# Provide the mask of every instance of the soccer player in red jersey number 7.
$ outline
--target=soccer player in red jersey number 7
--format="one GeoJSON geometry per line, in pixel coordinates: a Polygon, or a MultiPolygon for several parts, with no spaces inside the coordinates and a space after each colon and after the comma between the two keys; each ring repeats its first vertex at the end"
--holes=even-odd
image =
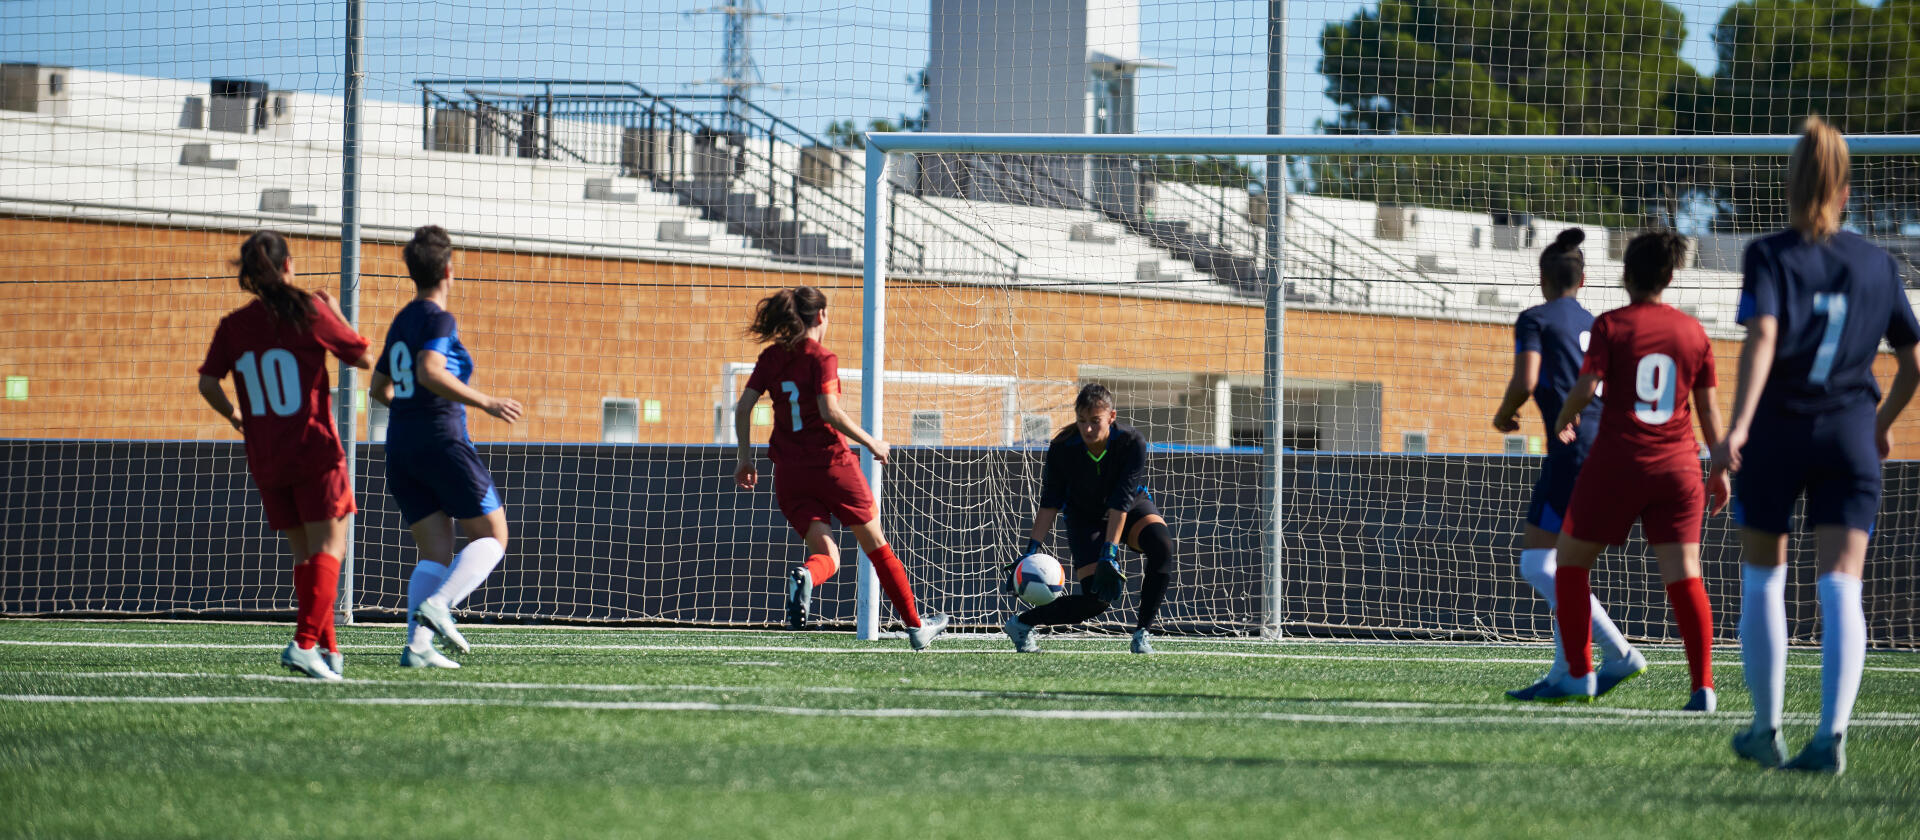
{"type": "Polygon", "coordinates": [[[1559,567],[1555,576],[1557,615],[1569,674],[1534,696],[1543,701],[1592,700],[1598,684],[1591,663],[1590,571],[1605,545],[1623,545],[1637,518],[1654,552],[1685,648],[1693,690],[1684,710],[1710,712],[1717,707],[1711,668],[1712,615],[1700,573],[1700,537],[1707,495],[1718,512],[1729,494],[1725,471],[1713,470],[1703,491],[1698,445],[1690,429],[1689,395],[1699,411],[1702,434],[1710,446],[1718,443],[1717,381],[1711,343],[1699,321],[1660,300],[1685,254],[1686,240],[1669,230],[1639,234],[1626,246],[1624,281],[1632,303],[1602,315],[1594,323],[1581,374],[1554,424],[1563,442],[1576,440],[1578,416],[1604,382],[1606,400],[1595,444],[1577,479],[1557,545],[1559,567]]]}
{"type": "Polygon", "coordinates": [[[293,263],[285,239],[268,230],[251,235],[241,247],[239,285],[256,299],[221,319],[199,372],[199,391],[208,404],[243,434],[249,465],[271,528],[283,532],[293,553],[297,612],[295,639],[282,651],[281,662],[287,668],[317,679],[338,681],[344,664],[334,637],[334,608],[338,593],[339,558],[346,546],[346,517],[357,511],[332,408],[327,360],[329,353],[358,368],[369,369],[368,340],[355,333],[326,292],[307,292],[292,285],[293,263]],[[239,408],[227,398],[220,381],[230,372],[235,373],[239,408]]]}
{"type": "Polygon", "coordinates": [[[1859,236],[1838,228],[1849,194],[1849,158],[1844,137],[1820,120],[1810,119],[1788,162],[1787,189],[1791,229],[1755,239],[1743,254],[1743,288],[1737,317],[1747,329],[1732,424],[1713,462],[1737,473],[1734,519],[1741,528],[1743,594],[1739,630],[1745,676],[1753,700],[1754,723],[1732,739],[1736,754],[1769,767],[1838,774],[1845,770],[1845,734],[1862,675],[1867,631],[1861,600],[1863,567],[1882,491],[1881,461],[1891,453],[1891,427],[1920,385],[1920,328],[1891,255],[1859,236]],[[1784,600],[1788,535],[1795,500],[1806,494],[1805,518],[1816,534],[1817,586],[1822,642],[1822,710],[1816,734],[1799,754],[1783,764],[1782,720],[1787,634],[1784,600]],[[1872,368],[1883,338],[1892,349],[1899,368],[1883,402],[1872,368]]]}
{"type": "Polygon", "coordinates": [[[813,587],[829,579],[838,569],[838,550],[831,537],[830,518],[837,518],[852,531],[902,622],[913,650],[924,650],[947,627],[948,617],[940,613],[920,619],[904,568],[882,534],[872,493],[843,434],[865,447],[881,465],[888,461],[889,445],[871,436],[841,410],[837,357],[820,344],[828,325],[826,297],[817,288],[801,286],[778,291],[760,301],[746,334],[771,344],[762,352],[736,406],[738,457],[735,478],[740,489],[753,489],[759,480],[752,452],[751,413],[763,393],[771,394],[775,420],[768,453],[776,468],[775,494],[782,513],[807,544],[808,558],[788,574],[786,624],[797,629],[807,624],[813,587]]]}

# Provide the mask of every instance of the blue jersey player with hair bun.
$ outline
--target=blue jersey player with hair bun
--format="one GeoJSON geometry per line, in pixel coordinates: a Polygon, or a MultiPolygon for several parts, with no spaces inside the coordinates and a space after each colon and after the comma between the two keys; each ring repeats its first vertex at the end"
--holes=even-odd
{"type": "MultiPolygon", "coordinates": [[[[1555,421],[1579,375],[1595,317],[1576,299],[1584,284],[1584,256],[1579,247],[1586,237],[1581,228],[1563,230],[1540,256],[1540,289],[1546,302],[1525,310],[1517,319],[1513,376],[1492,424],[1501,432],[1512,433],[1521,429],[1518,413],[1531,395],[1549,426],[1555,421]]],[[[1555,546],[1579,470],[1593,444],[1603,404],[1596,400],[1581,414],[1574,443],[1563,443],[1550,427],[1546,439],[1546,456],[1529,502],[1520,565],[1522,576],[1548,604],[1550,614],[1555,611],[1555,546]]],[[[1645,659],[1629,644],[1596,599],[1591,604],[1594,635],[1606,654],[1599,672],[1601,685],[1606,690],[1647,670],[1645,659]]],[[[1540,690],[1568,673],[1557,624],[1554,628],[1554,660],[1546,675],[1532,685],[1506,692],[1513,700],[1532,700],[1540,690]]]]}
{"type": "Polygon", "coordinates": [[[1849,193],[1849,156],[1843,136],[1817,118],[1811,118],[1788,161],[1787,188],[1791,228],[1753,241],[1744,253],[1739,319],[1749,332],[1742,350],[1733,419],[1723,444],[1714,451],[1714,463],[1737,472],[1734,513],[1743,540],[1742,607],[1739,629],[1745,677],[1754,702],[1754,723],[1732,739],[1736,755],[1770,767],[1838,774],[1845,769],[1845,733],[1863,671],[1866,627],[1860,598],[1865,557],[1881,495],[1881,461],[1891,453],[1891,427],[1920,384],[1920,328],[1891,255],[1861,237],[1838,228],[1849,193]],[[1797,756],[1784,763],[1781,736],[1787,630],[1784,604],[1785,568],[1793,505],[1805,494],[1805,520],[1815,533],[1822,637],[1822,711],[1816,735],[1797,756]],[[1883,340],[1893,348],[1898,370],[1884,401],[1872,370],[1883,340]]]}
{"type": "Polygon", "coordinates": [[[504,510],[492,477],[479,458],[467,432],[465,406],[473,406],[512,424],[523,410],[517,401],[490,396],[470,387],[475,364],[460,339],[455,317],[446,309],[452,286],[452,244],[446,231],[436,225],[419,228],[402,253],[416,288],[416,297],[393,318],[371,387],[374,398],[390,407],[386,446],[388,487],[423,556],[408,581],[408,637],[400,659],[403,667],[458,668],[458,664],[435,651],[431,642],[436,633],[461,652],[469,649],[450,612],[480,585],[504,555],[508,534],[504,510]],[[470,537],[467,546],[454,558],[454,522],[470,537]]]}

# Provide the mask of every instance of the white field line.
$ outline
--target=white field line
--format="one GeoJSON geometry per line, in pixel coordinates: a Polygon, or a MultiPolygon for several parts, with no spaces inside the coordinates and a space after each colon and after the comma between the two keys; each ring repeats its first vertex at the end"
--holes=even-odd
{"type": "MultiPolygon", "coordinates": [[[[298,703],[409,707],[464,706],[606,711],[738,713],[827,718],[989,718],[1096,721],[1141,721],[1146,720],[1309,723],[1356,725],[1535,725],[1574,726],[1707,725],[1721,727],[1746,717],[1733,714],[1675,716],[1523,715],[1463,715],[1441,716],[1393,715],[1344,715],[1268,712],[1184,712],[1180,711],[890,708],[856,709],[675,701],[585,701],[458,698],[353,697],[303,699],[231,696],[122,696],[3,694],[0,702],[37,703],[192,705],[221,704],[245,705],[298,703]]],[[[1920,722],[1854,719],[1853,726],[1901,728],[1920,726],[1920,722]]]]}
{"type": "MultiPolygon", "coordinates": [[[[775,694],[783,692],[840,696],[869,695],[980,699],[1019,699],[1049,701],[1091,700],[1110,701],[1114,697],[1108,693],[969,689],[938,689],[835,686],[761,686],[739,685],[550,683],[445,680],[386,680],[349,678],[339,685],[417,688],[448,688],[511,691],[569,691],[591,693],[667,693],[775,694]]],[[[1595,706],[1560,706],[1514,703],[1451,703],[1423,701],[1318,700],[1245,696],[1208,698],[1222,702],[1414,711],[1496,711],[1548,715],[1572,711],[1582,715],[1686,719],[1700,718],[1698,712],[1595,706]]],[[[288,675],[125,671],[81,672],[45,671],[0,671],[0,676],[87,679],[224,680],[316,685],[312,678],[288,675]]],[[[1872,720],[1885,725],[1920,724],[1920,713],[1858,713],[1853,720],[1872,720]]],[[[1788,714],[1785,723],[1815,724],[1819,718],[1812,714],[1788,714]]],[[[1722,713],[1727,720],[1748,720],[1745,713],[1722,713]]],[[[1177,699],[1179,695],[1163,695],[1151,699],[1177,699]]]]}
{"type": "MultiPolygon", "coordinates": [[[[902,647],[808,647],[771,645],[585,644],[511,643],[485,643],[485,636],[470,637],[487,650],[549,650],[560,651],[778,653],[831,654],[1014,654],[1009,648],[937,648],[918,652],[902,647]]],[[[1315,661],[1356,661],[1435,664],[1540,664],[1540,658],[1412,656],[1387,656],[1359,654],[1308,654],[1178,649],[1157,651],[1155,657],[1199,657],[1315,661]]],[[[0,639],[0,646],[69,647],[137,649],[234,650],[282,650],[283,644],[169,643],[0,639]]],[[[1133,656],[1129,651],[1119,648],[1096,650],[1054,648],[1047,655],[1133,656]]],[[[1920,667],[1866,666],[1864,670],[1891,673],[1920,673],[1920,667]]],[[[397,645],[341,644],[342,650],[391,651],[397,645]]],[[[1685,661],[1650,660],[1650,665],[1668,667],[1685,666],[1685,661]]],[[[1720,658],[1715,663],[1738,667],[1738,658],[1720,658]]],[[[1819,664],[1789,664],[1789,668],[1818,670],[1819,664]]]]}

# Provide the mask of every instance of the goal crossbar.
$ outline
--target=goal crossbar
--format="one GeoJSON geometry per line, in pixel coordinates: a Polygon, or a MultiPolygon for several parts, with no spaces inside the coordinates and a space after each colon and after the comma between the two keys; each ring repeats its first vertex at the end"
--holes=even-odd
{"type": "MultiPolygon", "coordinates": [[[[1533,136],[1505,135],[1181,135],[1069,134],[986,134],[885,132],[865,134],[868,153],[1045,154],[1190,154],[1242,156],[1295,155],[1609,156],[1666,155],[1740,156],[1776,156],[1789,154],[1799,135],[1656,135],[1533,136]]],[[[1847,144],[1853,155],[1920,155],[1920,135],[1848,135],[1847,144]]]]}

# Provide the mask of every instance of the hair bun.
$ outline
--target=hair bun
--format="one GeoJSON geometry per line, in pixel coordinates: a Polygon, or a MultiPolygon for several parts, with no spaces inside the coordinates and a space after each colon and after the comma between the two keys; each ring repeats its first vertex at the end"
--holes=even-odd
{"type": "Polygon", "coordinates": [[[1554,244],[1566,248],[1573,248],[1578,246],[1585,240],[1586,236],[1583,229],[1578,227],[1572,227],[1561,231],[1556,237],[1554,244]]]}

